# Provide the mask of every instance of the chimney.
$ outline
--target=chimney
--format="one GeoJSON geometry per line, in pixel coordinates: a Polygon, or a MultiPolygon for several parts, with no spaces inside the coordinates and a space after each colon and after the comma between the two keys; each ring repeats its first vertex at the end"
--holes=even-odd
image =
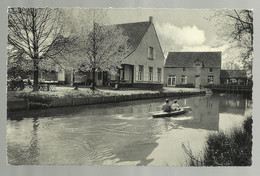
{"type": "Polygon", "coordinates": [[[151,16],[149,16],[149,23],[152,24],[153,24],[153,17],[151,16]]]}

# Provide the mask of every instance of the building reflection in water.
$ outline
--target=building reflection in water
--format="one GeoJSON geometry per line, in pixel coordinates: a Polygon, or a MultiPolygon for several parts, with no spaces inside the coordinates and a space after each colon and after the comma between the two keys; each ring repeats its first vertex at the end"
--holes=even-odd
{"type": "Polygon", "coordinates": [[[235,94],[218,94],[214,95],[217,96],[220,102],[220,113],[224,113],[239,114],[243,114],[245,113],[246,105],[246,100],[248,99],[244,99],[241,95],[235,94]]]}
{"type": "Polygon", "coordinates": [[[179,100],[180,105],[185,106],[190,106],[192,109],[192,113],[190,114],[194,117],[190,120],[182,121],[177,121],[178,124],[185,127],[201,129],[217,131],[219,131],[219,114],[222,113],[228,113],[236,115],[243,115],[245,114],[245,110],[247,109],[251,110],[252,105],[252,101],[244,98],[243,97],[242,95],[234,94],[214,94],[210,96],[199,97],[195,97],[179,100]]]}
{"type": "Polygon", "coordinates": [[[219,129],[219,102],[218,98],[213,96],[209,97],[210,96],[205,96],[203,97],[195,97],[184,99],[179,100],[179,104],[182,106],[190,106],[192,110],[192,111],[185,115],[186,116],[192,116],[192,118],[188,120],[178,121],[174,122],[181,126],[189,128],[202,129],[207,130],[218,131],[219,129]]]}

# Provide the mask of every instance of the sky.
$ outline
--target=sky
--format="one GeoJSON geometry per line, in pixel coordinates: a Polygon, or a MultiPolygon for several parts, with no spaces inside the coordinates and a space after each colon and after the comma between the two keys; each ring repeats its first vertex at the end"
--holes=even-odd
{"type": "Polygon", "coordinates": [[[216,31],[218,29],[214,20],[208,20],[208,18],[215,14],[213,10],[176,9],[114,9],[110,8],[107,12],[110,24],[115,24],[148,21],[150,16],[152,16],[155,27],[165,56],[166,58],[168,51],[222,51],[222,67],[227,69],[227,62],[230,62],[230,55],[225,52],[228,47],[228,44],[221,44],[216,40],[218,37],[216,31]]]}
{"type": "MultiPolygon", "coordinates": [[[[165,57],[166,58],[169,52],[186,51],[184,52],[198,51],[202,52],[215,51],[222,51],[222,69],[238,69],[233,66],[239,66],[242,70],[243,65],[239,54],[242,52],[237,49],[230,49],[230,44],[226,41],[220,38],[217,34],[218,30],[222,30],[222,26],[219,26],[224,21],[229,19],[216,18],[212,18],[217,11],[213,9],[198,9],[200,10],[192,9],[143,9],[141,8],[129,9],[110,8],[105,10],[107,18],[103,18],[102,24],[106,25],[148,21],[150,16],[152,16],[154,25],[165,57]],[[216,20],[219,20],[217,24],[216,20]]],[[[91,19],[91,13],[93,16],[93,9],[90,14],[91,9],[73,8],[71,14],[73,15],[81,21],[80,24],[87,24],[86,20],[91,19]],[[78,16],[81,12],[82,14],[78,16]]],[[[223,30],[230,30],[228,27],[223,30]]],[[[98,14],[97,9],[94,14],[98,14]]],[[[105,13],[103,9],[101,13],[105,13]]]]}

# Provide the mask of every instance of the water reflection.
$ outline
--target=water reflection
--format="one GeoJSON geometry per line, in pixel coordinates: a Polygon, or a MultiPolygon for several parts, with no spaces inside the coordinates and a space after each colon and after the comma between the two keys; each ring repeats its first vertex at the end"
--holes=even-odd
{"type": "Polygon", "coordinates": [[[183,105],[186,106],[191,106],[192,110],[191,114],[190,114],[193,118],[189,120],[185,121],[178,121],[178,124],[184,127],[190,128],[201,129],[217,131],[219,130],[219,99],[215,96],[206,96],[204,97],[197,98],[193,98],[182,100],[180,100],[184,102],[183,105]]]}
{"type": "MultiPolygon", "coordinates": [[[[176,118],[171,118],[153,119],[151,113],[160,110],[164,99],[143,100],[139,101],[126,102],[103,105],[97,105],[73,107],[26,111],[21,111],[18,113],[8,113],[9,118],[17,117],[24,117],[23,121],[7,121],[7,144],[8,162],[11,164],[60,164],[101,165],[105,164],[112,165],[121,164],[127,162],[132,162],[136,165],[147,165],[155,160],[148,157],[154,150],[160,146],[159,140],[160,136],[169,132],[173,132],[172,135],[177,135],[181,139],[187,139],[186,133],[178,133],[178,130],[186,130],[190,129],[194,130],[219,131],[220,112],[224,112],[243,115],[246,107],[249,106],[246,100],[241,97],[225,95],[213,94],[212,96],[194,97],[180,99],[178,103],[182,106],[191,106],[192,111],[176,118]]],[[[182,145],[177,141],[172,148],[182,145]]]]}
{"type": "Polygon", "coordinates": [[[29,157],[32,158],[33,158],[33,160],[31,164],[35,164],[35,165],[39,164],[38,160],[39,152],[39,141],[38,136],[37,132],[38,134],[38,129],[39,123],[38,118],[34,118],[33,121],[33,129],[30,143],[30,147],[28,149],[29,153],[29,157]]]}
{"type": "Polygon", "coordinates": [[[220,113],[225,112],[223,113],[240,114],[244,114],[245,112],[246,107],[246,103],[247,99],[241,99],[241,95],[231,94],[217,94],[214,96],[218,96],[218,98],[220,102],[220,107],[219,105],[220,111],[220,113]]]}
{"type": "Polygon", "coordinates": [[[25,141],[19,141],[19,142],[14,139],[16,141],[8,141],[7,144],[8,157],[8,161],[11,161],[12,164],[17,165],[23,165],[21,164],[28,165],[36,165],[40,164],[38,158],[40,154],[39,152],[40,148],[39,146],[38,129],[39,123],[38,118],[34,118],[32,121],[32,130],[26,129],[30,131],[28,133],[26,136],[22,136],[25,134],[22,134],[24,130],[22,126],[15,122],[10,125],[19,130],[19,133],[15,133],[16,138],[24,137],[25,141]],[[25,142],[26,144],[23,143],[25,142]]]}

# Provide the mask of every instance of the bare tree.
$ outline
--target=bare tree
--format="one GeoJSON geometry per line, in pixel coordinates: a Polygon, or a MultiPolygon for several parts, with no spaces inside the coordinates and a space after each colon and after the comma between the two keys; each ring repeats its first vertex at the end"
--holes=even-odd
{"type": "Polygon", "coordinates": [[[92,85],[91,89],[94,90],[95,88],[95,73],[98,71],[106,71],[113,74],[116,74],[123,63],[125,58],[130,51],[130,47],[128,43],[128,37],[123,34],[123,30],[115,25],[104,25],[108,22],[106,11],[102,9],[90,9],[78,14],[77,19],[81,19],[78,33],[80,36],[76,42],[77,49],[74,50],[75,56],[73,57],[77,58],[77,66],[79,70],[86,72],[92,72],[92,85]]]}
{"type": "Polygon", "coordinates": [[[32,61],[33,65],[34,75],[34,86],[33,90],[38,92],[38,84],[39,64],[45,60],[46,58],[53,59],[53,55],[54,56],[62,51],[62,47],[56,48],[55,43],[59,40],[63,40],[62,34],[65,28],[63,21],[64,16],[63,11],[59,9],[43,8],[8,8],[8,44],[12,50],[18,51],[25,56],[21,58],[28,58],[32,61]]]}
{"type": "Polygon", "coordinates": [[[220,39],[224,44],[224,42],[228,42],[229,46],[230,46],[228,50],[234,57],[238,57],[241,58],[241,61],[243,65],[244,69],[248,69],[252,73],[253,51],[253,11],[251,10],[237,10],[233,9],[235,10],[217,10],[214,15],[212,19],[217,21],[216,22],[218,29],[219,27],[218,34],[220,39]]]}
{"type": "MultiPolygon", "coordinates": [[[[7,67],[8,71],[10,69],[14,71],[14,70],[17,71],[23,71],[25,72],[30,71],[32,67],[32,62],[31,64],[30,58],[26,58],[23,53],[24,52],[21,52],[17,50],[8,49],[8,58],[7,67]]],[[[14,74],[13,76],[15,76],[14,74]]],[[[14,73],[15,75],[15,72],[14,73]]]]}

